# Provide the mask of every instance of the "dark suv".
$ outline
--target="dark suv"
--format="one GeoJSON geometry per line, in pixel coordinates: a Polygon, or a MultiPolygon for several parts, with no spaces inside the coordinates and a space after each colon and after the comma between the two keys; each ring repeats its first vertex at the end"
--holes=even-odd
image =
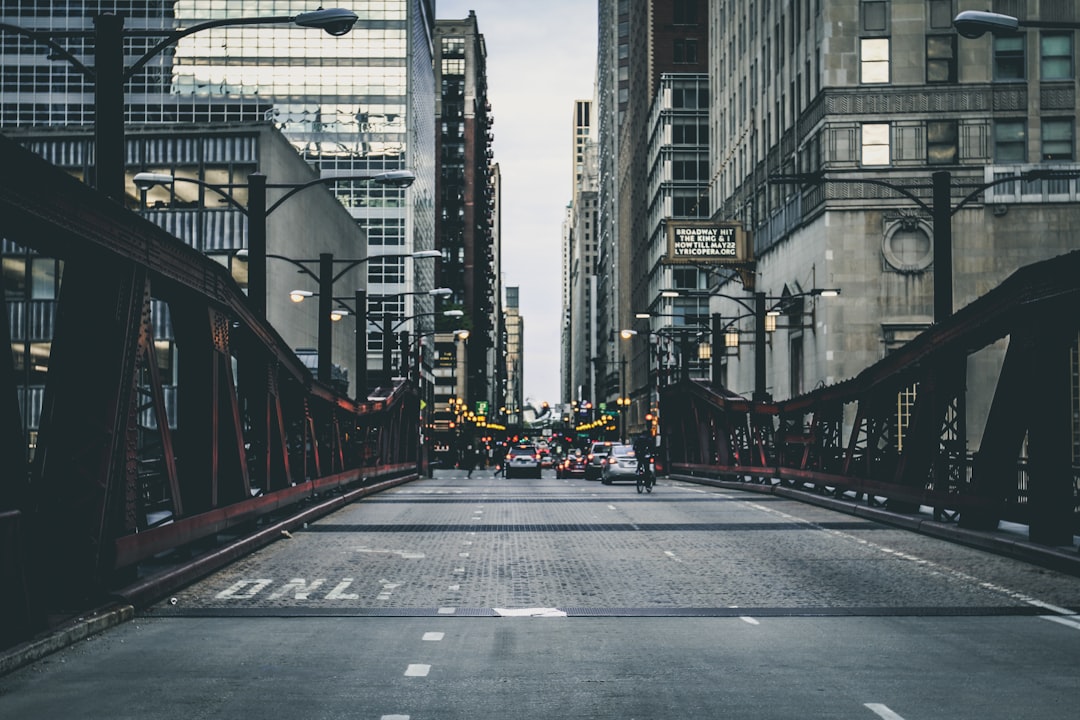
{"type": "Polygon", "coordinates": [[[612,442],[596,442],[591,445],[587,458],[587,462],[585,468],[585,480],[600,480],[604,462],[611,452],[612,442]]]}

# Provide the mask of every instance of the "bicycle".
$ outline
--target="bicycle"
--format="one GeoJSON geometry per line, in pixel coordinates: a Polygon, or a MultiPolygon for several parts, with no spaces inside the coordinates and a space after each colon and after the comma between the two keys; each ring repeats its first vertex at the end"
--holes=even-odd
{"type": "Polygon", "coordinates": [[[655,482],[655,474],[652,466],[653,460],[651,457],[642,462],[638,463],[637,471],[636,486],[638,494],[645,492],[651,493],[655,482]]]}

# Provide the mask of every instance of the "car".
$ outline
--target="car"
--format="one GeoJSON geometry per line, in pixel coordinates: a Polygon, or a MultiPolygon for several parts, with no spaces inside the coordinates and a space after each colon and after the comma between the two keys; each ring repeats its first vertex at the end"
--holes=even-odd
{"type": "Polygon", "coordinates": [[[616,481],[627,481],[636,482],[638,461],[632,445],[617,444],[612,446],[610,455],[606,459],[602,467],[601,483],[609,485],[616,481]]]}
{"type": "Polygon", "coordinates": [[[585,470],[585,480],[597,480],[601,479],[602,468],[605,460],[611,451],[612,442],[596,442],[591,445],[587,458],[587,462],[585,470]]]}
{"type": "Polygon", "coordinates": [[[505,463],[505,474],[506,478],[517,477],[530,477],[541,478],[541,472],[540,453],[534,445],[520,444],[511,447],[506,456],[505,463]]]}
{"type": "Polygon", "coordinates": [[[553,460],[550,451],[546,448],[540,448],[539,451],[541,468],[549,468],[553,467],[553,460]]]}
{"type": "Polygon", "coordinates": [[[559,462],[556,468],[556,474],[558,478],[562,479],[574,477],[585,477],[586,457],[579,449],[571,452],[559,462]]]}

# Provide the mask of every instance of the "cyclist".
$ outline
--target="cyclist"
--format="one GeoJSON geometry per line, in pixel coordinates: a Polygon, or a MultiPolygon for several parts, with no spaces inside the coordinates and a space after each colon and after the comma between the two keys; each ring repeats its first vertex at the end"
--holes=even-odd
{"type": "Polygon", "coordinates": [[[649,461],[652,455],[653,443],[651,436],[647,433],[643,432],[636,437],[633,442],[633,451],[638,463],[637,471],[640,473],[649,471],[649,461]]]}

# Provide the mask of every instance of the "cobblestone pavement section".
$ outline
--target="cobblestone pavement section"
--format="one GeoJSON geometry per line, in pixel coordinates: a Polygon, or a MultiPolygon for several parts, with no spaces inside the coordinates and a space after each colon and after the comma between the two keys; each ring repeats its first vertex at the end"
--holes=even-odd
{"type": "Polygon", "coordinates": [[[440,471],[434,479],[415,482],[353,504],[179,592],[168,612],[344,612],[422,609],[564,609],[649,612],[734,607],[776,612],[934,614],[1033,612],[1033,602],[1080,609],[1080,579],[830,510],[776,497],[662,480],[652,495],[638,495],[630,485],[607,486],[578,479],[509,480],[478,470],[471,479],[456,471],[440,471]]]}

